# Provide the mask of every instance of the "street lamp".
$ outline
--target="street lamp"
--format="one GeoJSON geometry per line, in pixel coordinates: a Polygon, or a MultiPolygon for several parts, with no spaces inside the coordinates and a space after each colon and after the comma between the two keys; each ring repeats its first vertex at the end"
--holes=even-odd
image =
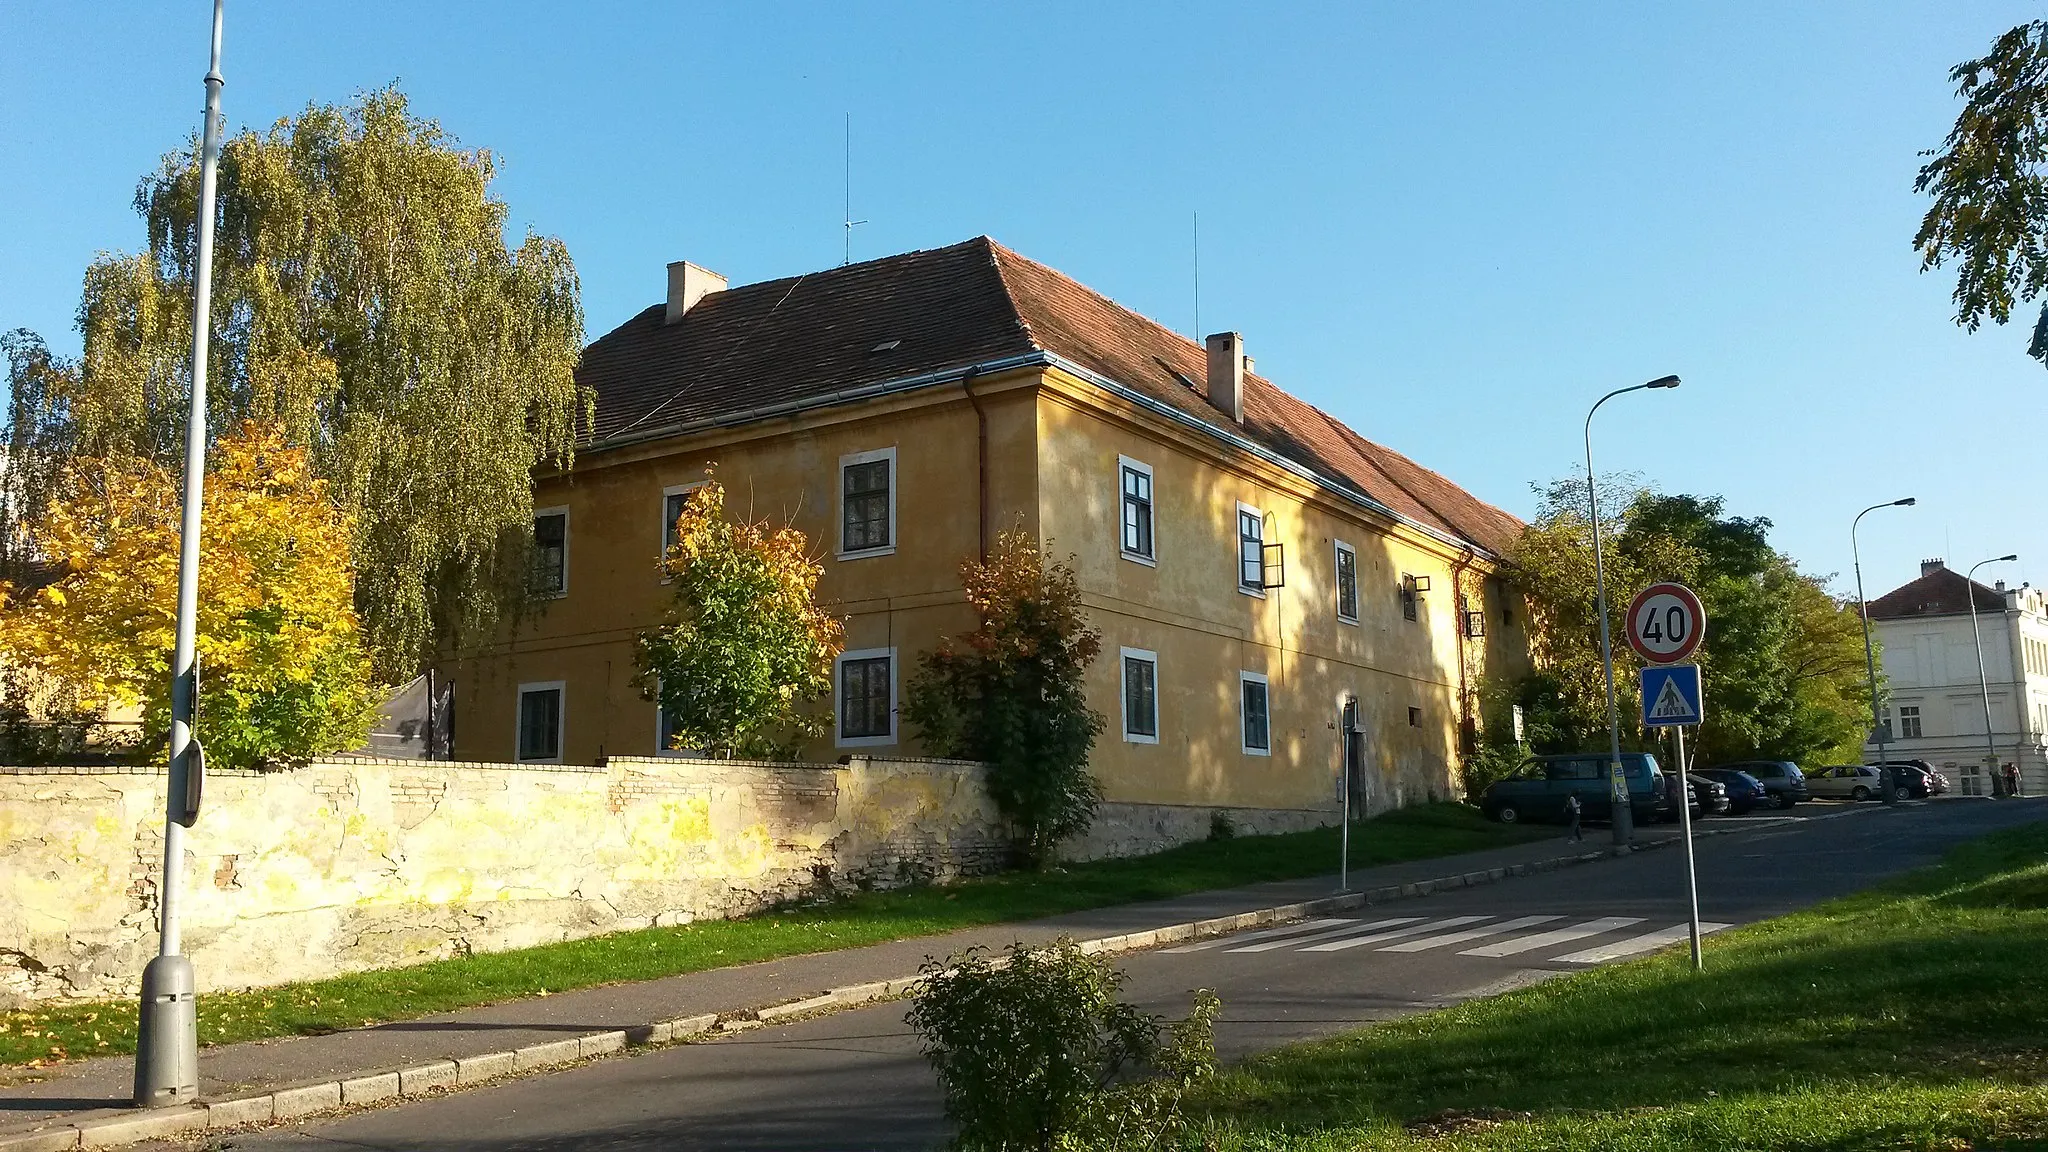
{"type": "Polygon", "coordinates": [[[2005,791],[1998,770],[1998,759],[1989,704],[1988,685],[1979,629],[1975,595],[1974,574],[1980,568],[1988,564],[2018,560],[2017,553],[1984,560],[1971,567],[1966,575],[1966,594],[1969,602],[1973,636],[1980,679],[1980,688],[1986,732],[1987,751],[1986,768],[1991,777],[1992,795],[2004,797],[2005,791]]]}
{"type": "Polygon", "coordinates": [[[1584,435],[1588,474],[1588,496],[1596,564],[1596,601],[1610,731],[1610,752],[1609,782],[1613,841],[1617,847],[1625,847],[1631,842],[1633,829],[1632,805],[1627,795],[1619,744],[1619,719],[1615,688],[1607,600],[1604,583],[1604,561],[1590,431],[1592,418],[1602,405],[1614,397],[1639,390],[1676,388],[1682,383],[1677,375],[1668,375],[1646,383],[1612,391],[1595,403],[1586,416],[1584,435]]]}
{"type": "Polygon", "coordinates": [[[1915,506],[1917,499],[1909,497],[1868,507],[1858,514],[1852,522],[1852,548],[1859,606],[1864,636],[1872,718],[1872,734],[1878,747],[1879,783],[1882,803],[1897,803],[1891,782],[1892,776],[1886,760],[1885,751],[1888,735],[1881,716],[1867,601],[1864,593],[1860,567],[1860,553],[1857,542],[1857,529],[1863,516],[1882,508],[1915,506]]]}
{"type": "Polygon", "coordinates": [[[172,683],[172,704],[162,880],[158,890],[159,954],[147,964],[142,975],[132,1103],[141,1108],[189,1103],[197,1094],[196,986],[190,959],[182,954],[179,916],[182,892],[183,831],[195,821],[204,754],[194,736],[197,682],[196,633],[202,499],[207,438],[206,398],[212,256],[220,128],[222,0],[214,0],[211,33],[211,65],[204,79],[206,94],[201,147],[193,317],[192,373],[184,475],[172,683]]]}

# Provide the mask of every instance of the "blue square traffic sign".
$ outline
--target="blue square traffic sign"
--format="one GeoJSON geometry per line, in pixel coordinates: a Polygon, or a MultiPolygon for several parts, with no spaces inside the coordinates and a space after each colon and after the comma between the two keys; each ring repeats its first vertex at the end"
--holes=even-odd
{"type": "Polygon", "coordinates": [[[1701,723],[1703,718],[1703,700],[1699,666],[1687,664],[1682,665],[1648,666],[1641,669],[1641,696],[1643,707],[1643,724],[1647,727],[1694,725],[1701,723]]]}

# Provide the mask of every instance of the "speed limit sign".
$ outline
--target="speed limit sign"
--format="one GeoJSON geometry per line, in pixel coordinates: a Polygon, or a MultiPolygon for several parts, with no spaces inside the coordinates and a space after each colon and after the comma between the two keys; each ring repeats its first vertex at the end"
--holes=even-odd
{"type": "Polygon", "coordinates": [[[1685,661],[1698,648],[1705,631],[1705,615],[1698,597],[1689,588],[1673,583],[1657,583],[1645,589],[1635,597],[1628,610],[1627,633],[1629,643],[1644,660],[1653,664],[1673,664],[1685,661]]]}

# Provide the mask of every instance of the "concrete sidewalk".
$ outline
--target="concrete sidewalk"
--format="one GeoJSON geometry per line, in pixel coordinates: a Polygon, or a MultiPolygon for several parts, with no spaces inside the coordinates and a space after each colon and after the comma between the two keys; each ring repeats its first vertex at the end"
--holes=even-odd
{"type": "MultiPolygon", "coordinates": [[[[1334,875],[1179,896],[1178,897],[626,984],[594,987],[327,1035],[235,1044],[201,1050],[200,1072],[203,1097],[214,1104],[211,1127],[296,1115],[581,1059],[633,1044],[676,1040],[717,1027],[743,1027],[902,993],[900,983],[926,959],[977,945],[999,948],[1068,935],[1106,952],[1152,946],[1164,930],[1174,939],[1232,930],[1245,924],[1325,912],[1338,892],[1334,875]]],[[[133,1062],[125,1056],[75,1062],[22,1074],[0,1089],[0,1152],[63,1147],[92,1146],[208,1127],[207,1107],[141,1113],[128,1107],[133,1062]],[[128,1135],[111,1127],[113,1120],[159,1117],[128,1135]]],[[[1559,839],[1354,871],[1341,906],[1374,903],[1606,858],[1611,853],[1604,827],[1577,844],[1559,839]]],[[[1638,847],[1658,847],[1678,836],[1675,827],[1638,830],[1638,847]]]]}

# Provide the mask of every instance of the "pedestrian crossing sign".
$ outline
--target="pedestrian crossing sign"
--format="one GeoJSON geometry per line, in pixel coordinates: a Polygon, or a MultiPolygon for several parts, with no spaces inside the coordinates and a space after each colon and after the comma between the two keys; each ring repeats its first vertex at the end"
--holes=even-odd
{"type": "Polygon", "coordinates": [[[1641,693],[1644,727],[1657,727],[1701,724],[1703,717],[1703,699],[1699,666],[1690,664],[1679,665],[1645,666],[1641,671],[1641,693]]]}

